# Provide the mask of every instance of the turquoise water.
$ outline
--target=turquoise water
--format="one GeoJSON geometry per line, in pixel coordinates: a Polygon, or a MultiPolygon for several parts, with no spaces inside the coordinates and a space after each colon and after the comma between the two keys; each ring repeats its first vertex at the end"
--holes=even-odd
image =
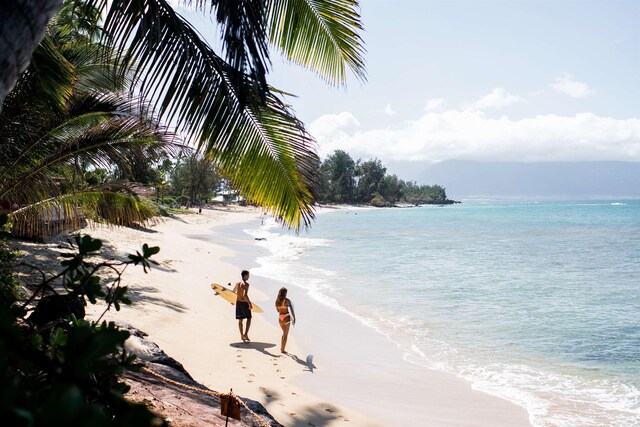
{"type": "Polygon", "coordinates": [[[291,283],[292,279],[318,301],[347,312],[386,336],[401,348],[407,361],[423,366],[450,372],[470,380],[475,388],[504,397],[526,407],[535,426],[640,425],[640,201],[532,202],[474,201],[455,206],[372,210],[339,210],[320,214],[312,230],[297,237],[267,225],[249,233],[268,240],[259,243],[270,249],[270,255],[258,260],[261,266],[255,273],[291,283]]]}

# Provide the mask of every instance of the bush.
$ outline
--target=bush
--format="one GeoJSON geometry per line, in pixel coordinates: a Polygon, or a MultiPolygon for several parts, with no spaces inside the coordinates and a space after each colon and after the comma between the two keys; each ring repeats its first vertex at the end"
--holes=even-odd
{"type": "Polygon", "coordinates": [[[75,239],[76,251],[63,253],[62,272],[48,278],[42,273],[43,280],[23,301],[16,292],[15,281],[8,265],[16,257],[4,247],[0,248],[0,286],[0,413],[3,425],[16,426],[140,426],[167,425],[142,405],[130,403],[123,397],[129,388],[116,377],[126,369],[138,369],[135,358],[124,351],[124,342],[130,334],[120,329],[112,322],[84,321],[84,306],[88,301],[94,304],[100,299],[107,303],[106,311],[113,307],[118,311],[121,304],[129,304],[126,286],[122,286],[121,277],[125,267],[130,264],[141,264],[145,271],[150,267],[151,258],[160,248],[143,245],[142,253],[131,254],[127,261],[94,263],[87,261],[91,257],[97,255],[103,243],[86,235],[75,239]],[[96,274],[103,269],[116,274],[105,285],[96,274]]]}
{"type": "Polygon", "coordinates": [[[386,200],[380,195],[379,194],[375,194],[373,198],[369,204],[375,207],[384,207],[388,206],[388,204],[386,200]]]}

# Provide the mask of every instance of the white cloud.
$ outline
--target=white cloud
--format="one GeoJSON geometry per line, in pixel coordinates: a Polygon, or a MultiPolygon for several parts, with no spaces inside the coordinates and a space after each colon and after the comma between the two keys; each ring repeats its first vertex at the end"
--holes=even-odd
{"type": "Polygon", "coordinates": [[[396,111],[393,110],[390,104],[391,103],[387,103],[384,110],[384,113],[389,116],[392,116],[396,114],[396,111]]]}
{"type": "Polygon", "coordinates": [[[449,159],[513,161],[566,161],[613,160],[640,161],[640,118],[618,119],[598,116],[591,113],[583,113],[572,116],[561,116],[550,114],[515,120],[508,117],[490,118],[483,111],[450,109],[442,112],[428,112],[415,121],[408,121],[400,128],[362,130],[355,116],[347,112],[336,115],[323,116],[311,124],[310,131],[317,138],[322,156],[341,148],[355,156],[378,157],[386,161],[395,160],[420,160],[439,161],[449,159]]]}
{"type": "Polygon", "coordinates": [[[340,112],[342,113],[324,115],[312,122],[308,127],[309,132],[319,141],[321,140],[325,141],[338,139],[347,138],[352,134],[360,127],[360,123],[352,113],[348,112],[340,112]]]}
{"type": "Polygon", "coordinates": [[[471,108],[480,110],[490,108],[502,108],[524,100],[520,96],[509,94],[504,88],[495,88],[488,94],[480,98],[474,103],[470,105],[471,108]]]}
{"type": "Polygon", "coordinates": [[[582,98],[586,97],[595,93],[586,83],[575,80],[573,75],[569,74],[564,75],[556,78],[554,83],[551,84],[551,87],[557,92],[565,94],[575,98],[582,98]]]}
{"type": "Polygon", "coordinates": [[[426,107],[425,106],[426,111],[434,111],[439,109],[444,106],[445,102],[443,98],[435,98],[427,100],[426,107]]]}

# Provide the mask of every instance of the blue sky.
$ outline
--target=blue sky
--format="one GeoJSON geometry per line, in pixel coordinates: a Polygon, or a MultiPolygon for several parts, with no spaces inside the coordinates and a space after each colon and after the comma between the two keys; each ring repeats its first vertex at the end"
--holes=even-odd
{"type": "MultiPolygon", "coordinates": [[[[640,160],[640,60],[637,52],[640,40],[640,1],[481,1],[361,0],[361,10],[364,21],[368,80],[365,84],[351,78],[346,89],[329,88],[309,71],[287,64],[274,54],[270,83],[299,96],[289,100],[318,141],[321,155],[341,147],[356,156],[378,157],[383,160],[438,161],[450,159],[539,161],[544,160],[640,160]]],[[[188,18],[209,38],[215,37],[210,24],[187,13],[188,18]]]]}

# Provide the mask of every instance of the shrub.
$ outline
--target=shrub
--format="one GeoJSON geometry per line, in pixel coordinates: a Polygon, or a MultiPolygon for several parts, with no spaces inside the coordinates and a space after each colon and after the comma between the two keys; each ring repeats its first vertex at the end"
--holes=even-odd
{"type": "Polygon", "coordinates": [[[120,329],[112,322],[88,321],[83,319],[85,304],[103,300],[107,305],[103,314],[112,307],[119,311],[121,304],[129,304],[126,286],[122,286],[121,278],[125,267],[130,264],[141,264],[146,272],[152,262],[151,258],[160,248],[143,245],[142,253],[130,254],[127,261],[91,263],[88,259],[98,254],[103,242],[88,236],[76,236],[75,251],[63,253],[62,270],[51,278],[42,273],[42,281],[24,301],[16,292],[15,281],[8,265],[16,257],[4,247],[0,248],[0,415],[4,425],[17,426],[149,426],[166,424],[155,416],[143,405],[130,403],[123,397],[129,388],[116,377],[126,369],[138,369],[135,358],[124,351],[124,342],[130,334],[120,329]],[[104,285],[96,273],[105,269],[115,274],[104,285]]]}

